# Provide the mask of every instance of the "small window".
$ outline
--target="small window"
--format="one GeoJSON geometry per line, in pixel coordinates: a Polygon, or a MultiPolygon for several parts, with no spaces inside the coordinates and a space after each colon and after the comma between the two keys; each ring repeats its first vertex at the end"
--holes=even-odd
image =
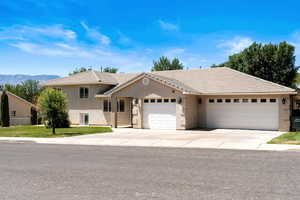
{"type": "Polygon", "coordinates": [[[251,99],[252,104],[253,103],[257,103],[257,99],[251,99]]]}
{"type": "Polygon", "coordinates": [[[217,99],[217,103],[222,103],[224,101],[221,99],[217,99]]]}
{"type": "Polygon", "coordinates": [[[162,99],[157,99],[157,103],[162,103],[162,99]]]}
{"type": "Polygon", "coordinates": [[[62,88],[55,88],[56,90],[61,91],[62,91],[62,88]]]}
{"type": "Polygon", "coordinates": [[[88,98],[89,96],[89,88],[85,88],[81,87],[80,90],[80,98],[88,98]]]}
{"type": "Polygon", "coordinates": [[[248,103],[249,100],[247,99],[242,99],[243,104],[244,103],[248,103]]]}
{"type": "Polygon", "coordinates": [[[276,101],[276,99],[270,99],[271,104],[272,103],[275,103],[276,101]]]}
{"type": "Polygon", "coordinates": [[[175,103],[176,101],[176,99],[171,99],[171,103],[175,103]]]}
{"type": "Polygon", "coordinates": [[[214,99],[209,99],[209,103],[214,103],[214,99]]]}
{"type": "Polygon", "coordinates": [[[265,99],[260,99],[261,104],[262,103],[266,103],[268,101],[265,99]]]}
{"type": "Polygon", "coordinates": [[[111,101],[109,100],[104,100],[103,103],[103,111],[106,112],[111,112],[111,101]]]}
{"type": "Polygon", "coordinates": [[[125,112],[125,101],[123,100],[118,100],[117,103],[117,112],[125,112]]]}
{"type": "Polygon", "coordinates": [[[164,103],[168,103],[169,101],[169,99],[164,99],[164,103]]]}
{"type": "Polygon", "coordinates": [[[12,111],[11,114],[12,117],[16,117],[16,111],[12,111]]]}
{"type": "Polygon", "coordinates": [[[149,103],[149,99],[144,99],[144,103],[149,103]]]}
{"type": "Polygon", "coordinates": [[[225,99],[226,104],[227,103],[230,103],[231,101],[231,99],[225,99]]]}
{"type": "Polygon", "coordinates": [[[240,101],[240,99],[234,99],[234,103],[239,103],[240,101]]]}
{"type": "Polygon", "coordinates": [[[151,103],[155,103],[155,99],[151,99],[150,101],[151,103]]]}

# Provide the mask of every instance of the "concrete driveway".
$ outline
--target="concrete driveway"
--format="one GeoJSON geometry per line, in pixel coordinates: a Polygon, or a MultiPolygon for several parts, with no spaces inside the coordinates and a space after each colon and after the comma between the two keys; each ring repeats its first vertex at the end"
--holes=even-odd
{"type": "Polygon", "coordinates": [[[141,129],[119,128],[115,129],[113,133],[78,136],[69,138],[69,143],[79,144],[102,145],[133,146],[160,147],[174,147],[197,148],[210,148],[233,149],[261,149],[269,140],[282,134],[282,132],[274,131],[243,130],[220,129],[208,130],[173,131],[167,130],[153,130],[141,129]]]}
{"type": "Polygon", "coordinates": [[[66,144],[89,145],[127,146],[159,147],[195,148],[233,149],[258,150],[300,150],[300,145],[287,145],[265,144],[273,138],[283,134],[283,132],[273,131],[247,130],[220,129],[208,130],[191,130],[181,131],[159,130],[136,129],[126,128],[116,128],[113,133],[94,134],[64,138],[0,138],[0,141],[6,141],[21,142],[30,141],[38,143],[51,144],[66,144]]]}

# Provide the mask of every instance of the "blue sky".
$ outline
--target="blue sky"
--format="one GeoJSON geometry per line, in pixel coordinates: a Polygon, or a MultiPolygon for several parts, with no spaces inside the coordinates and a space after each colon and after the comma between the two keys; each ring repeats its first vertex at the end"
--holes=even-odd
{"type": "MultiPolygon", "coordinates": [[[[121,72],[149,71],[153,61],[164,55],[172,58],[177,57],[189,68],[208,67],[213,64],[218,64],[227,60],[228,55],[238,52],[255,41],[264,43],[286,41],[296,46],[296,56],[300,55],[300,2],[288,0],[282,1],[234,1],[201,1],[197,0],[181,1],[151,0],[127,1],[81,0],[0,0],[0,74],[49,74],[66,75],[76,67],[92,66],[96,69],[109,66],[118,67],[121,72]]],[[[296,64],[300,64],[299,58],[296,64]]]]}

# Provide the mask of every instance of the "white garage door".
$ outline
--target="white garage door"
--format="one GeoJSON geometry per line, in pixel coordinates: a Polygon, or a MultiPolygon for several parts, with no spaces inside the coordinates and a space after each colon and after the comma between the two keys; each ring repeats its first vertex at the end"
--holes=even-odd
{"type": "Polygon", "coordinates": [[[254,98],[244,99],[222,99],[212,98],[208,99],[207,106],[207,124],[208,128],[229,128],[246,129],[277,130],[279,121],[279,112],[278,99],[263,98],[261,99],[254,98]]]}
{"type": "Polygon", "coordinates": [[[144,128],[153,129],[176,129],[176,99],[144,99],[143,110],[143,126],[144,128]]]}

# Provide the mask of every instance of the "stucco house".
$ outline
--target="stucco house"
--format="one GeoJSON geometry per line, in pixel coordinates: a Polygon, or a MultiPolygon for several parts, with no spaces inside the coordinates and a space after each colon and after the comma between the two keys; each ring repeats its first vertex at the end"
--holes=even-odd
{"type": "MultiPolygon", "coordinates": [[[[37,109],[35,105],[16,95],[10,92],[6,91],[7,95],[8,95],[9,105],[10,121],[10,125],[30,125],[31,123],[31,109],[33,108],[37,109]]],[[[2,93],[0,90],[0,97],[1,97],[2,93]]],[[[1,102],[1,98],[0,98],[0,102],[1,102]]]]}
{"type": "Polygon", "coordinates": [[[198,128],[226,128],[249,129],[277,130],[286,131],[290,129],[290,117],[292,101],[292,96],[296,94],[295,90],[281,85],[257,78],[226,67],[217,68],[182,70],[164,71],[141,73],[122,73],[116,74],[93,71],[88,71],[71,76],[47,81],[43,86],[56,88],[62,90],[67,94],[69,103],[69,116],[72,124],[81,125],[110,125],[114,127],[126,126],[136,128],[163,129],[175,129],[180,130],[198,128]]]}

